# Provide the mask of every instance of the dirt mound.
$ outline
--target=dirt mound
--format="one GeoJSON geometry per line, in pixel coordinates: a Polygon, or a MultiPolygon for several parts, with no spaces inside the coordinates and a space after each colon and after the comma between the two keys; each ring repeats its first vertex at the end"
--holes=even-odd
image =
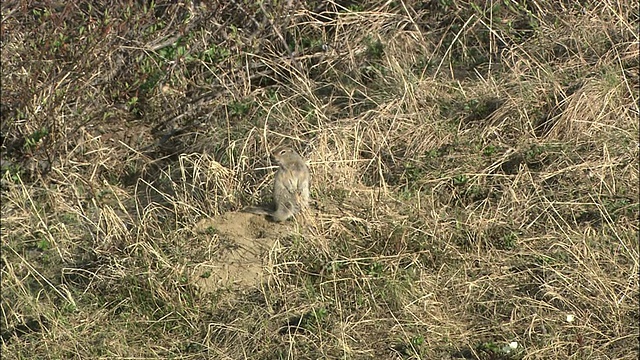
{"type": "Polygon", "coordinates": [[[264,216],[238,212],[226,213],[216,217],[201,220],[196,226],[196,232],[210,235],[220,247],[218,261],[209,268],[203,268],[198,283],[202,290],[206,292],[218,289],[222,286],[232,284],[250,286],[260,282],[264,274],[264,262],[277,239],[291,230],[291,225],[267,221],[264,216]]]}

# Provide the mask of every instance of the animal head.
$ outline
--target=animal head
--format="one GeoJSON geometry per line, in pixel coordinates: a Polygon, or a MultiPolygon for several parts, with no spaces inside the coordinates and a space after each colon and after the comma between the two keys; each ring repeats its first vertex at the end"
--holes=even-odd
{"type": "Polygon", "coordinates": [[[283,165],[288,164],[295,161],[300,161],[301,159],[300,155],[291,148],[283,147],[284,148],[279,148],[274,151],[272,155],[275,160],[279,165],[283,165]]]}

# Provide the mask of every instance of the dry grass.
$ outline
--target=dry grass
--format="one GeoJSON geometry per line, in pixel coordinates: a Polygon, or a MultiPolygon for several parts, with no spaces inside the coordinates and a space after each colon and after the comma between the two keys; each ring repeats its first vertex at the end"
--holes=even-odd
{"type": "Polygon", "coordinates": [[[2,2],[2,71],[2,354],[5,359],[169,358],[182,359],[636,359],[639,355],[638,132],[639,10],[635,1],[478,1],[440,1],[181,2],[2,2]],[[281,225],[229,214],[268,196],[272,171],[267,153],[282,142],[295,147],[310,159],[313,176],[314,213],[305,219],[281,225]],[[267,252],[252,254],[263,272],[250,283],[212,277],[220,265],[251,245],[239,237],[269,243],[267,252]],[[511,342],[518,342],[515,351],[502,349],[511,342]],[[224,233],[223,220],[236,231],[224,233]],[[197,230],[204,220],[214,225],[197,230]]]}

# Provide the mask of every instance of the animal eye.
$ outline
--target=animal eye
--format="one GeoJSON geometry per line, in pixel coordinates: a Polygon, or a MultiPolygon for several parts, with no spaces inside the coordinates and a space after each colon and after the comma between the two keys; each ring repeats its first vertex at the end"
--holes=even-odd
{"type": "Polygon", "coordinates": [[[280,155],[283,155],[287,153],[287,151],[288,150],[284,149],[280,151],[280,155]]]}

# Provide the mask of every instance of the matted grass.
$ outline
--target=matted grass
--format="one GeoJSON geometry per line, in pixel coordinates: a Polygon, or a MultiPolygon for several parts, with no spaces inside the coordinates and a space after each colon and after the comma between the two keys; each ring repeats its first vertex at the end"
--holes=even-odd
{"type": "Polygon", "coordinates": [[[2,90],[1,319],[3,359],[173,358],[189,359],[635,359],[639,357],[638,130],[639,70],[639,9],[636,1],[448,1],[170,2],[2,2],[2,90]],[[269,200],[273,170],[268,151],[285,143],[310,159],[313,205],[310,213],[284,224],[273,224],[257,216],[237,213],[243,207],[269,200]]]}

